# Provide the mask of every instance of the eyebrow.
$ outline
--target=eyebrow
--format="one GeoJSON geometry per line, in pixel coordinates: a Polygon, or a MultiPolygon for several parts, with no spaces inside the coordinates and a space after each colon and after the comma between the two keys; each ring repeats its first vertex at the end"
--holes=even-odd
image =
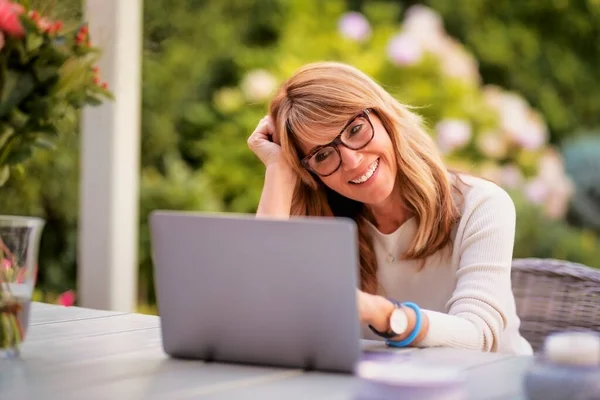
{"type": "Polygon", "coordinates": [[[330,141],[321,145],[316,145],[309,150],[306,154],[307,155],[312,153],[321,148],[325,147],[329,145],[347,129],[361,114],[360,112],[349,119],[345,124],[342,129],[337,132],[334,138],[330,141]]]}
{"type": "Polygon", "coordinates": [[[334,138],[334,139],[322,144],[314,145],[306,154],[306,155],[310,154],[319,149],[325,147],[329,145],[339,136],[341,132],[338,132],[334,138]]]}

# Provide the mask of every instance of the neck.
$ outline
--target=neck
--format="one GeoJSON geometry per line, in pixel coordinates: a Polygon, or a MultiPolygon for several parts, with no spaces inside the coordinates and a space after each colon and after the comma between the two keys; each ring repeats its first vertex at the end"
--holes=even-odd
{"type": "Polygon", "coordinates": [[[401,195],[397,189],[395,188],[393,192],[386,200],[379,204],[373,205],[369,205],[368,209],[373,219],[372,223],[373,223],[381,233],[388,234],[394,232],[410,218],[410,213],[405,206],[401,195]]]}

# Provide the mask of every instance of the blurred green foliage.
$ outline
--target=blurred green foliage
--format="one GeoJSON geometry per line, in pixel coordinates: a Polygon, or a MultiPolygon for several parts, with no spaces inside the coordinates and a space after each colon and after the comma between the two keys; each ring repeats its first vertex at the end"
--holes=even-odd
{"type": "Polygon", "coordinates": [[[565,161],[565,166],[569,174],[572,178],[575,188],[575,192],[571,202],[570,212],[567,219],[574,225],[586,227],[600,233],[600,176],[598,172],[600,169],[600,132],[579,132],[572,138],[564,142],[563,150],[563,154],[565,161]]]}
{"type": "MultiPolygon", "coordinates": [[[[401,101],[418,106],[433,134],[437,122],[447,119],[465,120],[472,129],[472,139],[447,157],[450,161],[468,168],[490,162],[477,146],[477,139],[498,124],[497,114],[485,102],[480,85],[443,74],[435,57],[427,56],[414,65],[394,65],[387,56],[389,39],[401,30],[398,22],[405,8],[398,2],[364,1],[361,8],[373,26],[372,36],[363,42],[339,36],[338,19],[348,9],[345,0],[297,0],[151,0],[145,1],[142,103],[142,147],[139,227],[140,303],[153,303],[154,299],[147,216],[154,209],[170,209],[252,212],[256,209],[262,186],[264,168],[247,148],[246,139],[267,109],[268,94],[257,90],[279,82],[304,63],[325,59],[345,61],[373,76],[401,101]]],[[[42,241],[39,288],[52,293],[73,288],[75,283],[78,198],[78,136],[64,137],[54,152],[37,152],[26,166],[24,174],[14,177],[2,191],[0,213],[36,215],[48,220],[42,241]]],[[[518,229],[515,256],[553,257],[573,260],[600,267],[596,237],[592,233],[571,227],[561,220],[551,220],[536,206],[532,205],[517,191],[514,195],[518,210],[518,229]]],[[[551,100],[541,101],[542,92],[562,90],[561,82],[556,83],[541,72],[504,64],[507,72],[489,75],[485,62],[481,61],[485,82],[495,82],[522,92],[545,113],[554,111],[551,100]],[[511,76],[519,72],[538,80],[539,92],[515,85],[522,80],[511,76]]],[[[472,12],[466,3],[452,3],[467,25],[479,18],[494,18],[497,11],[476,0],[472,12]]],[[[534,175],[538,151],[521,151],[509,154],[524,172],[534,175]]],[[[555,132],[568,132],[584,114],[583,109],[594,105],[591,95],[589,104],[569,108],[576,115],[567,117],[568,125],[552,125],[555,132]]],[[[79,0],[63,0],[66,9],[75,19],[80,18],[79,0]]],[[[448,30],[459,31],[454,16],[449,16],[448,30]]],[[[505,163],[505,159],[494,159],[492,163],[505,163]]],[[[528,41],[531,35],[525,32],[523,40],[528,41]]],[[[566,37],[566,47],[574,38],[566,37]]],[[[432,0],[437,9],[444,6],[432,0]]],[[[573,77],[576,82],[589,78],[573,77]]],[[[514,8],[528,8],[518,3],[514,8]]],[[[525,62],[518,57],[513,63],[525,62]]]]}
{"type": "Polygon", "coordinates": [[[555,220],[547,218],[538,207],[533,205],[519,193],[511,192],[517,211],[517,224],[514,253],[515,258],[529,257],[552,258],[581,263],[590,266],[600,268],[600,250],[598,234],[592,230],[577,228],[568,224],[561,220],[555,220]]]}
{"type": "MultiPolygon", "coordinates": [[[[441,14],[447,31],[462,42],[475,56],[479,62],[481,74],[485,81],[521,93],[533,106],[541,111],[551,130],[553,142],[558,143],[572,132],[583,128],[592,129],[600,126],[600,39],[600,2],[596,0],[560,0],[546,1],[478,0],[458,1],[436,0],[404,0],[406,7],[415,4],[426,4],[441,14]]],[[[371,1],[351,1],[352,5],[360,7],[361,2],[370,5],[371,1]]]]}

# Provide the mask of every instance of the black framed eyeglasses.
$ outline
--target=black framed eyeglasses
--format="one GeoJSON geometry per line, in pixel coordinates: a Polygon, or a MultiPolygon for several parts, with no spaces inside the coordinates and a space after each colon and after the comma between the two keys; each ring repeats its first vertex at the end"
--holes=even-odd
{"type": "Polygon", "coordinates": [[[338,146],[342,145],[352,150],[359,150],[367,146],[374,137],[374,129],[369,116],[371,109],[365,109],[351,119],[344,127],[336,138],[332,142],[314,149],[305,157],[301,160],[301,164],[307,169],[323,177],[331,175],[338,170],[342,162],[342,158],[338,146]]]}

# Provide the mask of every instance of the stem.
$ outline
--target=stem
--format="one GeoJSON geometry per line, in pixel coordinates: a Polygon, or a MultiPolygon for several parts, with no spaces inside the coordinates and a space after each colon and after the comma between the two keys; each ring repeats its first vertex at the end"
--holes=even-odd
{"type": "MultiPolygon", "coordinates": [[[[0,265],[0,295],[5,291],[12,296],[12,295],[6,274],[3,268],[0,265]],[[6,286],[6,289],[2,288],[4,282],[6,286]]],[[[13,253],[4,242],[0,236],[0,250],[3,255],[2,259],[6,258],[8,257],[11,261],[11,265],[14,265],[15,258],[13,253]]]]}
{"type": "Polygon", "coordinates": [[[11,345],[12,339],[12,335],[10,331],[10,323],[8,315],[4,313],[1,314],[3,336],[2,334],[3,340],[0,347],[4,348],[8,348],[12,347],[11,345]]]}
{"type": "MultiPolygon", "coordinates": [[[[12,293],[9,285],[7,273],[3,265],[0,265],[0,347],[5,349],[18,347],[22,341],[24,336],[24,331],[19,319],[19,315],[22,310],[22,306],[12,293]]],[[[0,261],[6,258],[10,260],[13,271],[17,271],[14,254],[8,247],[0,236],[0,261]]]]}
{"type": "Polygon", "coordinates": [[[18,315],[22,308],[20,304],[16,302],[5,304],[0,308],[0,317],[1,321],[0,328],[0,348],[15,348],[19,346],[23,339],[24,333],[23,328],[19,320],[18,315]]]}

